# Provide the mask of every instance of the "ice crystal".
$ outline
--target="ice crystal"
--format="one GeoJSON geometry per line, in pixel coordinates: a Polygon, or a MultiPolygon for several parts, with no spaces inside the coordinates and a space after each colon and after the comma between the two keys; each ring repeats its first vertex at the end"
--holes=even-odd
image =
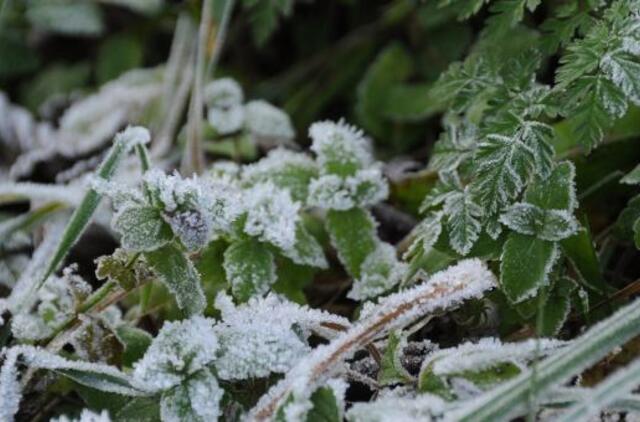
{"type": "Polygon", "coordinates": [[[309,129],[309,134],[313,142],[311,148],[317,155],[320,166],[327,169],[331,174],[335,166],[346,167],[351,171],[368,167],[373,161],[368,142],[365,139],[362,131],[341,121],[337,123],[329,121],[315,122],[309,129]]]}
{"type": "Polygon", "coordinates": [[[245,124],[248,131],[258,138],[264,139],[290,141],[294,138],[295,133],[289,117],[285,112],[265,101],[258,100],[248,102],[245,106],[245,124]]]}
{"type": "Polygon", "coordinates": [[[278,188],[273,184],[269,182],[256,185],[246,190],[243,195],[244,206],[246,210],[246,221],[243,230],[248,234],[270,243],[284,250],[290,249],[294,246],[295,238],[296,224],[299,218],[300,203],[292,200],[289,192],[278,188]]]}
{"type": "Polygon", "coordinates": [[[69,417],[65,415],[55,418],[51,419],[50,422],[111,422],[111,418],[106,410],[102,410],[99,414],[87,409],[83,409],[78,418],[69,417]]]}
{"type": "Polygon", "coordinates": [[[213,327],[213,321],[196,315],[190,319],[176,322],[166,322],[158,335],[154,340],[142,359],[135,363],[134,367],[133,376],[136,381],[147,388],[156,391],[166,390],[177,385],[186,377],[204,368],[215,359],[218,346],[218,341],[216,333],[213,327]]]}
{"type": "Polygon", "coordinates": [[[406,273],[408,268],[407,264],[398,261],[395,248],[391,245],[387,243],[382,242],[377,245],[376,250],[372,253],[363,261],[360,273],[360,277],[354,284],[347,296],[352,299],[357,300],[363,300],[375,297],[387,291],[399,283],[406,273]]]}
{"type": "Polygon", "coordinates": [[[116,143],[122,143],[127,151],[131,150],[137,145],[144,145],[149,143],[151,139],[150,132],[145,128],[141,126],[128,126],[125,130],[120,132],[115,136],[114,141],[116,143]]]}

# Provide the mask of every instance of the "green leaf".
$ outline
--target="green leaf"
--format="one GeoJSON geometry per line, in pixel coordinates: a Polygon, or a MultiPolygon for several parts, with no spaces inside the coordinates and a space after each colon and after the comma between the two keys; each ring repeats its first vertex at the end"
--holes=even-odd
{"type": "Polygon", "coordinates": [[[328,264],[324,254],[323,248],[313,235],[305,228],[303,224],[298,224],[296,227],[296,239],[293,248],[289,250],[282,251],[285,256],[291,259],[294,263],[319,268],[327,268],[328,264]]]}
{"type": "Polygon", "coordinates": [[[640,249],[640,218],[638,218],[635,222],[633,226],[634,235],[634,239],[635,245],[637,249],[640,249]]]}
{"type": "Polygon", "coordinates": [[[577,221],[573,215],[563,210],[550,209],[546,210],[540,208],[534,205],[526,203],[517,203],[508,208],[500,217],[500,222],[516,232],[527,235],[532,235],[540,239],[550,241],[556,241],[564,239],[574,234],[577,230],[579,226],[577,221]]]}
{"type": "Polygon", "coordinates": [[[539,335],[546,337],[552,337],[556,336],[564,324],[569,314],[571,306],[571,294],[576,288],[576,284],[571,279],[565,278],[561,278],[555,281],[554,286],[546,300],[542,309],[541,324],[539,335]]]}
{"type": "Polygon", "coordinates": [[[539,239],[533,236],[516,233],[511,233],[505,242],[502,256],[500,282],[504,293],[512,303],[518,303],[536,294],[537,290],[547,282],[548,275],[558,256],[557,247],[555,243],[539,239]]]}
{"type": "Polygon", "coordinates": [[[394,331],[389,334],[386,348],[381,360],[378,375],[378,383],[382,386],[396,384],[404,381],[408,381],[406,370],[401,367],[400,358],[403,346],[401,331],[394,331]]]}
{"type": "Polygon", "coordinates": [[[122,358],[123,365],[130,367],[142,357],[151,343],[152,339],[151,335],[145,331],[135,327],[124,324],[119,326],[115,329],[115,333],[118,340],[124,347],[124,352],[122,358]]]}
{"type": "Polygon", "coordinates": [[[189,259],[175,244],[170,243],[156,250],[145,252],[144,255],[151,268],[159,275],[161,281],[166,285],[168,289],[175,298],[178,307],[184,311],[189,315],[196,315],[202,313],[206,305],[206,299],[202,289],[200,277],[192,262],[189,259]]]}
{"type": "Polygon", "coordinates": [[[320,387],[314,391],[310,398],[313,407],[309,411],[306,416],[306,422],[339,422],[343,420],[340,406],[333,389],[329,387],[320,387]]]}
{"type": "Polygon", "coordinates": [[[577,201],[575,197],[575,188],[574,184],[575,174],[575,167],[571,162],[563,161],[555,166],[550,175],[546,178],[537,178],[530,184],[525,193],[525,201],[543,209],[560,209],[572,211],[577,207],[577,201]]]}
{"type": "MultiPolygon", "coordinates": [[[[20,96],[21,100],[30,110],[35,111],[48,100],[58,95],[67,95],[77,90],[86,86],[91,75],[91,69],[89,63],[85,62],[71,64],[55,63],[49,66],[37,74],[36,77],[23,84],[20,91],[20,96]]],[[[0,57],[4,57],[0,53],[0,57]]]]}
{"type": "Polygon", "coordinates": [[[466,255],[471,249],[479,237],[482,227],[480,221],[483,213],[481,208],[474,200],[469,189],[467,187],[464,191],[454,192],[447,197],[444,207],[444,211],[447,216],[446,221],[451,246],[457,252],[462,255],[466,255]]]}
{"type": "Polygon", "coordinates": [[[278,26],[279,15],[288,16],[291,12],[293,4],[292,0],[274,0],[270,1],[250,0],[244,0],[244,6],[248,11],[252,27],[252,31],[254,40],[258,46],[264,45],[278,26]]]}
{"type": "Polygon", "coordinates": [[[499,384],[516,376],[521,372],[520,368],[512,362],[500,362],[488,368],[475,371],[465,371],[455,375],[457,375],[470,381],[475,385],[483,390],[487,390],[498,384],[499,384]]]}
{"type": "MultiPolygon", "coordinates": [[[[564,255],[568,258],[578,274],[580,281],[592,290],[602,293],[607,293],[608,287],[603,276],[598,257],[594,244],[589,226],[584,224],[574,235],[560,242],[564,255]]],[[[587,223],[586,217],[581,219],[587,223]]]]}
{"type": "Polygon", "coordinates": [[[333,245],[336,250],[341,261],[351,276],[355,278],[359,278],[362,264],[368,255],[376,249],[378,241],[376,233],[376,229],[374,221],[369,212],[360,208],[353,208],[346,211],[328,210],[326,218],[326,227],[331,239],[333,245]]]}
{"type": "Polygon", "coordinates": [[[221,416],[220,403],[224,392],[218,383],[215,377],[207,368],[198,372],[186,380],[181,384],[169,390],[162,393],[160,407],[161,419],[164,421],[176,421],[207,422],[217,420],[221,416]]]}
{"type": "Polygon", "coordinates": [[[121,376],[95,371],[88,367],[83,369],[73,368],[69,368],[60,367],[51,370],[64,376],[69,378],[82,385],[102,391],[136,396],[145,394],[131,385],[130,379],[123,374],[121,376]]]}
{"type": "Polygon", "coordinates": [[[103,84],[111,80],[116,78],[126,71],[138,67],[142,66],[143,52],[142,46],[137,39],[129,35],[123,34],[119,34],[110,37],[100,45],[96,65],[96,76],[99,84],[103,84]]]}
{"type": "Polygon", "coordinates": [[[128,399],[124,405],[115,409],[110,415],[113,422],[130,422],[134,421],[139,422],[155,422],[160,419],[160,408],[157,399],[147,398],[142,397],[140,398],[128,399]]]}
{"type": "Polygon", "coordinates": [[[239,300],[244,302],[253,296],[261,295],[267,292],[276,280],[276,269],[273,255],[266,245],[252,239],[236,241],[224,252],[224,267],[227,279],[231,285],[233,296],[239,300]]]}
{"type": "Polygon", "coordinates": [[[623,177],[619,182],[632,185],[636,184],[640,184],[640,165],[638,165],[630,172],[623,177]]]}
{"type": "Polygon", "coordinates": [[[532,150],[516,137],[508,137],[500,135],[490,135],[480,144],[476,154],[476,178],[473,185],[474,190],[479,198],[479,203],[484,209],[486,214],[492,214],[497,212],[520,192],[532,170],[533,156],[532,150]]]}
{"type": "Polygon", "coordinates": [[[632,241],[634,237],[634,227],[637,221],[640,217],[640,195],[637,195],[630,200],[626,207],[622,210],[617,219],[614,227],[615,233],[618,237],[628,241],[632,241]]]}
{"type": "Polygon", "coordinates": [[[134,205],[125,208],[118,212],[114,217],[112,225],[115,231],[121,234],[121,241],[122,247],[130,251],[142,252],[143,251],[151,251],[159,248],[169,242],[174,237],[170,227],[163,219],[159,211],[155,207],[134,205]]]}
{"type": "Polygon", "coordinates": [[[617,51],[606,56],[601,65],[602,69],[608,76],[611,81],[631,100],[637,104],[640,102],[640,63],[634,60],[634,57],[627,53],[617,51]]]}
{"type": "Polygon", "coordinates": [[[358,116],[358,122],[369,132],[377,136],[384,136],[386,132],[384,118],[381,117],[385,109],[389,107],[389,94],[392,88],[400,83],[409,76],[413,69],[413,65],[411,57],[406,50],[398,43],[392,43],[384,48],[375,59],[368,69],[358,87],[357,94],[356,112],[358,116]]]}
{"type": "Polygon", "coordinates": [[[30,2],[26,15],[30,22],[35,26],[43,30],[71,35],[78,35],[93,36],[98,35],[103,32],[104,27],[100,10],[97,4],[83,1],[45,0],[30,2]]]}
{"type": "Polygon", "coordinates": [[[19,31],[15,30],[6,30],[0,31],[0,57],[5,59],[0,60],[0,79],[8,78],[18,76],[30,72],[38,67],[40,61],[35,49],[29,47],[27,43],[27,36],[19,31]],[[10,60],[5,58],[12,58],[10,60]]]}
{"type": "Polygon", "coordinates": [[[520,135],[523,141],[532,151],[534,159],[536,174],[542,178],[546,178],[553,169],[553,164],[554,150],[550,143],[554,136],[554,131],[551,126],[541,123],[533,121],[522,122],[520,130],[520,135]]]}

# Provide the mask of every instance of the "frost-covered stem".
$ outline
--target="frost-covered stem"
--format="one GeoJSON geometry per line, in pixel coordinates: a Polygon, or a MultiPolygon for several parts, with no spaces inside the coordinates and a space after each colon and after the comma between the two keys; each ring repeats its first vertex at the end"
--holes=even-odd
{"type": "Polygon", "coordinates": [[[211,0],[202,0],[201,19],[198,34],[198,41],[196,57],[195,72],[192,89],[191,99],[188,116],[187,127],[187,135],[186,148],[181,167],[184,175],[199,174],[204,170],[204,152],[202,146],[202,120],[203,98],[203,88],[205,68],[205,54],[211,26],[212,4],[211,0]]]}
{"type": "Polygon", "coordinates": [[[377,307],[362,320],[328,344],[317,348],[309,355],[301,360],[293,369],[260,400],[249,416],[249,420],[266,420],[271,418],[289,394],[300,388],[309,389],[331,376],[338,365],[356,351],[371,343],[376,338],[390,331],[407,325],[427,314],[441,308],[456,306],[464,300],[478,295],[495,286],[495,280],[493,276],[479,260],[466,260],[447,270],[436,274],[428,281],[418,286],[382,299],[377,307]]]}
{"type": "MultiPolygon", "coordinates": [[[[538,366],[537,389],[546,390],[561,383],[568,378],[581,372],[587,367],[597,362],[613,349],[625,343],[640,333],[640,301],[636,300],[622,308],[608,318],[593,326],[590,330],[574,341],[572,345],[565,350],[542,360],[538,366]]],[[[531,370],[523,372],[517,377],[505,383],[476,399],[456,413],[456,420],[464,421],[487,420],[501,420],[510,418],[526,409],[527,400],[530,387],[531,370]]]]}
{"type": "Polygon", "coordinates": [[[560,422],[567,422],[579,420],[587,420],[602,409],[606,408],[620,398],[624,397],[640,384],[640,359],[636,359],[632,364],[618,370],[572,406],[557,420],[560,422]]]}

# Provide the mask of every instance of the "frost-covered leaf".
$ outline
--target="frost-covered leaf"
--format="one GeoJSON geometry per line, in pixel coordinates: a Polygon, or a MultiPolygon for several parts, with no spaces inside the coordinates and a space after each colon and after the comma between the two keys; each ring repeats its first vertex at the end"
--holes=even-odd
{"type": "Polygon", "coordinates": [[[384,242],[379,242],[376,247],[363,261],[359,273],[360,275],[354,283],[347,296],[352,299],[360,301],[378,296],[383,293],[389,290],[400,282],[407,272],[407,265],[399,261],[396,256],[396,249],[391,245],[384,242]]]}
{"type": "Polygon", "coordinates": [[[554,150],[550,143],[554,136],[554,132],[551,126],[539,122],[531,121],[526,121],[521,124],[518,135],[522,138],[523,142],[530,148],[533,154],[536,174],[543,179],[547,177],[553,168],[553,162],[554,150]]]}
{"type": "Polygon", "coordinates": [[[301,265],[305,265],[318,268],[327,268],[328,264],[322,247],[316,239],[304,226],[305,225],[299,223],[296,227],[296,240],[292,249],[282,251],[283,255],[289,258],[295,263],[301,265]]]}
{"type": "Polygon", "coordinates": [[[544,305],[542,312],[540,331],[540,335],[550,337],[557,335],[564,324],[569,314],[571,307],[571,294],[577,286],[573,280],[564,277],[554,281],[553,289],[549,293],[544,305]]]}
{"type": "MultiPolygon", "coordinates": [[[[221,292],[216,299],[215,306],[222,311],[222,321],[216,325],[215,329],[220,342],[219,358],[214,362],[218,376],[225,380],[236,380],[265,377],[272,373],[285,373],[300,359],[308,353],[310,349],[306,342],[310,327],[323,318],[323,313],[315,313],[272,294],[264,298],[253,297],[245,304],[235,307],[228,296],[221,292]]],[[[336,320],[326,315],[328,321],[336,320]]]]}
{"type": "Polygon", "coordinates": [[[430,158],[429,167],[439,171],[452,171],[457,169],[461,164],[472,157],[478,140],[477,128],[471,122],[457,118],[449,117],[444,122],[446,129],[442,134],[440,138],[434,145],[430,158]]]}
{"type": "Polygon", "coordinates": [[[163,422],[180,422],[184,421],[197,422],[204,422],[217,420],[221,415],[220,402],[224,393],[211,371],[207,369],[203,369],[193,375],[184,381],[179,385],[163,393],[161,397],[161,418],[163,422]]]}
{"type": "Polygon", "coordinates": [[[268,242],[283,250],[291,249],[295,245],[296,227],[299,217],[300,203],[292,200],[289,191],[277,188],[273,183],[269,182],[256,185],[246,190],[243,195],[243,205],[246,212],[246,217],[244,225],[244,232],[249,235],[254,236],[263,241],[268,242]]]}
{"type": "Polygon", "coordinates": [[[124,347],[124,351],[122,357],[123,361],[123,365],[130,366],[135,362],[142,358],[152,341],[151,335],[145,331],[129,325],[123,324],[114,329],[114,333],[118,340],[124,347]]]}
{"type": "Polygon", "coordinates": [[[468,187],[462,191],[451,193],[445,201],[443,210],[446,216],[446,222],[450,243],[454,250],[462,255],[466,255],[471,249],[478,238],[482,227],[480,221],[483,213],[482,209],[474,200],[468,187]]]}
{"type": "Polygon", "coordinates": [[[543,209],[562,209],[572,212],[577,206],[577,202],[575,190],[575,168],[572,162],[564,161],[555,166],[555,167],[547,179],[536,178],[528,187],[525,193],[525,201],[543,209]]]}
{"type": "Polygon", "coordinates": [[[631,101],[637,105],[640,105],[640,63],[636,62],[637,58],[625,52],[619,51],[604,56],[601,60],[600,65],[605,73],[609,78],[631,101]]]}
{"type": "Polygon", "coordinates": [[[206,305],[206,300],[201,285],[200,277],[192,262],[189,259],[178,247],[173,244],[168,244],[153,251],[145,252],[144,256],[152,269],[157,273],[160,279],[174,296],[179,307],[189,315],[199,314],[203,311],[206,305]]]}
{"type": "Polygon", "coordinates": [[[185,320],[173,322],[165,322],[157,337],[152,342],[142,359],[134,364],[133,378],[140,384],[153,391],[164,391],[181,384],[186,379],[204,369],[215,360],[219,345],[218,338],[213,326],[214,321],[200,316],[196,316],[185,320]]]}
{"type": "Polygon", "coordinates": [[[333,174],[323,175],[311,181],[309,188],[309,196],[308,201],[309,205],[328,209],[343,210],[347,210],[356,206],[365,207],[373,205],[387,198],[389,191],[387,182],[382,175],[381,169],[376,166],[365,169],[356,171],[354,175],[343,178],[333,174]]]}
{"type": "Polygon", "coordinates": [[[282,148],[278,148],[269,152],[267,156],[256,163],[244,167],[242,177],[250,184],[262,183],[270,181],[278,187],[282,189],[287,189],[291,194],[293,200],[305,203],[307,198],[309,182],[316,176],[318,172],[315,162],[310,157],[305,154],[293,152],[282,148]]]}
{"type": "Polygon", "coordinates": [[[380,367],[378,375],[378,382],[382,385],[389,385],[405,381],[412,379],[407,376],[407,372],[402,366],[400,359],[403,349],[406,345],[406,338],[403,338],[402,332],[398,331],[389,334],[386,347],[380,363],[380,367]]]}
{"type": "Polygon", "coordinates": [[[362,131],[341,121],[337,123],[329,121],[321,121],[313,124],[309,130],[309,135],[313,142],[311,148],[317,156],[318,162],[324,172],[342,177],[346,177],[355,174],[357,170],[366,168],[374,161],[369,150],[369,146],[363,135],[362,131]]]}
{"type": "Polygon", "coordinates": [[[148,206],[136,206],[134,205],[123,209],[113,216],[112,226],[121,236],[121,243],[124,248],[131,251],[151,251],[161,247],[171,240],[173,236],[170,228],[163,220],[159,212],[156,208],[148,206]]]}
{"type": "Polygon", "coordinates": [[[424,218],[414,229],[415,237],[411,245],[403,257],[404,260],[414,255],[421,248],[426,251],[434,245],[438,240],[442,231],[442,213],[432,213],[424,218]]]}
{"type": "Polygon", "coordinates": [[[266,293],[276,280],[276,275],[274,257],[270,250],[263,244],[251,239],[234,242],[225,252],[223,266],[234,296],[241,301],[246,301],[253,296],[262,295],[266,293]]]}
{"type": "Polygon", "coordinates": [[[553,242],[542,240],[530,235],[515,233],[511,233],[504,245],[500,270],[501,274],[500,279],[502,290],[511,302],[518,303],[534,295],[540,287],[548,283],[548,275],[558,256],[558,246],[553,242]]]}
{"type": "Polygon", "coordinates": [[[295,132],[289,117],[284,111],[262,100],[249,101],[244,107],[245,125],[248,131],[260,140],[278,143],[284,143],[291,142],[295,135],[295,132]]]}
{"type": "Polygon", "coordinates": [[[360,277],[362,265],[365,260],[377,247],[379,241],[376,236],[376,226],[375,222],[368,211],[358,208],[353,208],[346,211],[339,211],[331,210],[327,212],[326,223],[326,227],[331,239],[333,245],[338,253],[340,260],[350,274],[356,279],[360,277]]]}
{"type": "Polygon", "coordinates": [[[310,400],[313,406],[306,415],[306,422],[338,422],[342,421],[342,409],[341,407],[342,397],[338,398],[337,399],[335,390],[330,387],[320,387],[311,395],[310,400]]]}
{"type": "Polygon", "coordinates": [[[381,397],[374,401],[368,402],[357,402],[347,411],[347,420],[353,422],[375,422],[398,421],[413,421],[417,420],[430,421],[434,420],[441,415],[445,407],[446,402],[439,397],[429,394],[422,394],[415,397],[397,397],[392,395],[388,397],[381,397]]]}
{"type": "Polygon", "coordinates": [[[508,208],[500,217],[500,222],[516,232],[527,235],[532,235],[540,239],[550,241],[558,241],[569,237],[577,232],[579,225],[575,217],[564,210],[550,209],[545,210],[529,203],[517,203],[508,208]]]}
{"type": "Polygon", "coordinates": [[[495,213],[518,194],[521,190],[532,169],[534,160],[533,151],[518,138],[499,135],[489,135],[478,147],[475,160],[477,165],[476,176],[473,187],[479,199],[479,203],[485,210],[487,214],[495,213]]]}

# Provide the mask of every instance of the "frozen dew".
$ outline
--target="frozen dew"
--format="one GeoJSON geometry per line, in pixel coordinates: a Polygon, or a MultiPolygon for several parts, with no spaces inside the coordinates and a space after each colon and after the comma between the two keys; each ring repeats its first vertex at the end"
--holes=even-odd
{"type": "Polygon", "coordinates": [[[218,344],[218,340],[213,327],[213,321],[203,317],[197,316],[186,320],[174,322],[166,322],[158,335],[154,340],[142,359],[134,365],[133,377],[140,384],[153,391],[161,391],[176,386],[186,377],[204,368],[215,360],[218,344]]]}
{"type": "Polygon", "coordinates": [[[332,174],[323,175],[312,181],[309,187],[309,197],[308,201],[310,205],[321,207],[326,209],[347,210],[356,206],[368,207],[386,199],[389,192],[388,184],[382,175],[380,168],[376,166],[370,168],[359,170],[352,176],[342,177],[332,174]]]}
{"type": "Polygon", "coordinates": [[[239,131],[245,120],[245,111],[241,105],[234,105],[226,108],[214,107],[209,108],[207,112],[207,120],[212,127],[221,135],[226,135],[239,131]]]}
{"type": "Polygon", "coordinates": [[[438,396],[427,394],[423,394],[413,397],[406,397],[384,396],[374,401],[366,403],[357,403],[352,406],[347,413],[347,420],[353,422],[384,422],[388,421],[409,422],[420,420],[425,422],[438,420],[446,408],[446,402],[438,396]]]}
{"type": "Polygon", "coordinates": [[[151,137],[149,130],[141,126],[128,126],[126,129],[115,135],[114,142],[124,144],[125,150],[129,151],[133,149],[136,145],[144,145],[150,143],[151,137]]]}

